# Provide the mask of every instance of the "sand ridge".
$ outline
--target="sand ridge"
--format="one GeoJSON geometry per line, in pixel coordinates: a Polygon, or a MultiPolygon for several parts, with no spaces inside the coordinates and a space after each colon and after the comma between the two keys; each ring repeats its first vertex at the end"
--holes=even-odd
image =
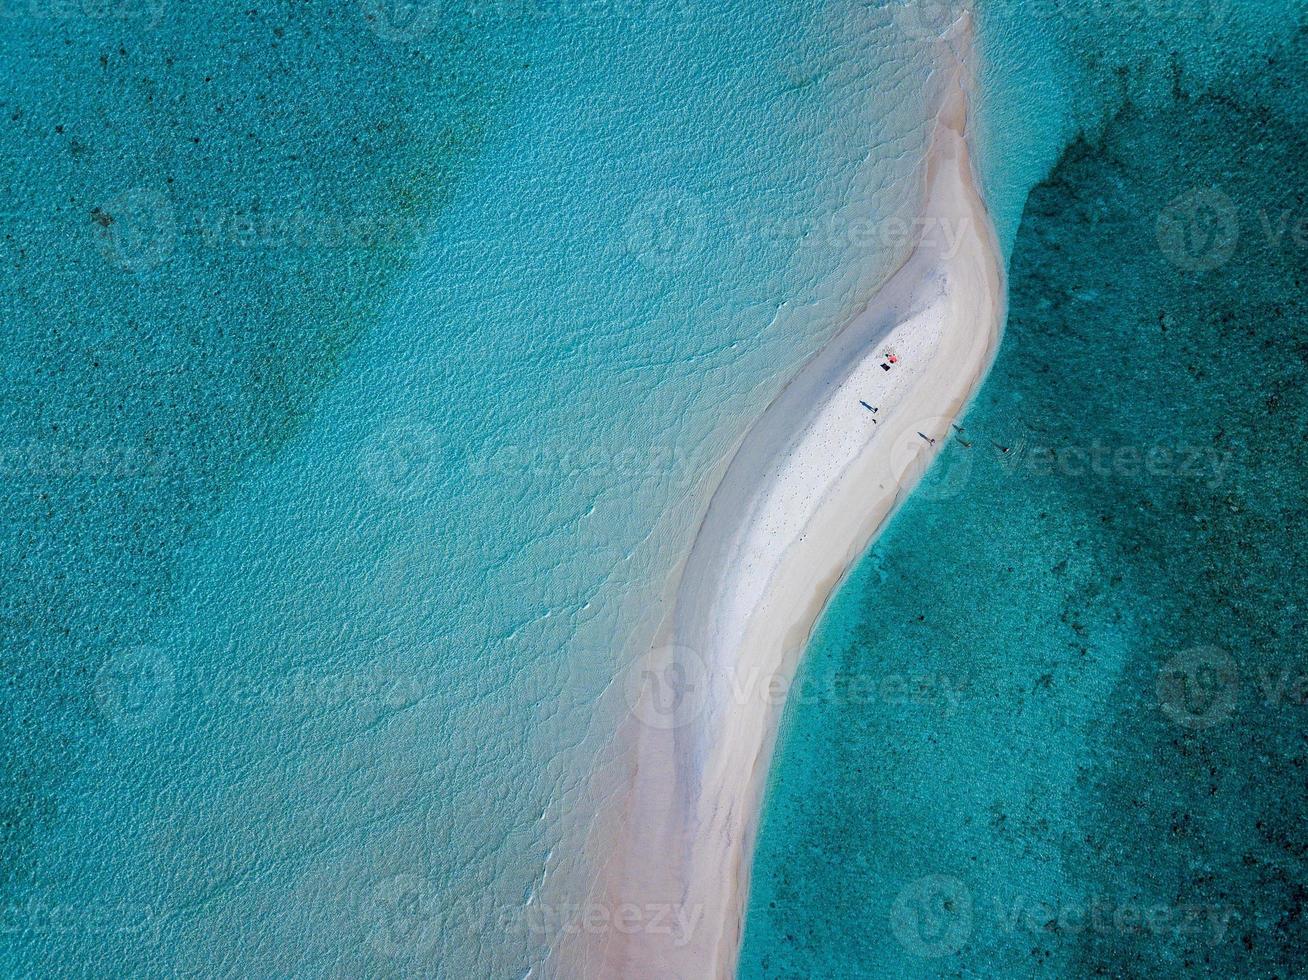
{"type": "Polygon", "coordinates": [[[971,57],[970,24],[963,19],[939,43],[946,78],[924,173],[919,241],[862,312],[797,374],[747,433],[717,488],[683,567],[661,641],[647,658],[631,716],[617,738],[630,759],[629,784],[611,803],[622,810],[610,851],[596,858],[602,870],[593,899],[607,909],[633,909],[629,927],[580,932],[555,956],[571,976],[641,978],[734,976],[762,795],[785,692],[811,630],[834,589],[933,459],[992,362],[1005,311],[1005,273],[991,221],[975,185],[967,133],[971,57]],[[666,910],[666,929],[651,926],[657,911],[666,910]]]}

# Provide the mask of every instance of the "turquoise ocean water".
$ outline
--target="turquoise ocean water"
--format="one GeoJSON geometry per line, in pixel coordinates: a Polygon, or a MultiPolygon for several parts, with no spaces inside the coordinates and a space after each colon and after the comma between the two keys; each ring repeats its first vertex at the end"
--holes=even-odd
{"type": "Polygon", "coordinates": [[[1304,679],[1302,526],[1308,337],[1304,329],[1304,85],[1308,78],[1304,7],[1227,5],[1085,11],[1074,28],[1041,36],[1005,15],[989,17],[990,181],[1012,248],[1010,322],[994,369],[936,467],[852,574],[823,618],[792,696],[764,815],[741,974],[748,977],[1295,976],[1303,974],[1304,679]],[[1020,166],[1037,161],[1021,138],[1004,161],[1016,111],[1050,133],[1070,117],[1083,127],[1029,194],[1016,224],[1020,166]],[[1084,81],[1053,104],[1040,97],[1079,74],[1084,81]]]}
{"type": "MultiPolygon", "coordinates": [[[[694,521],[697,483],[797,366],[868,296],[904,241],[851,233],[852,221],[907,216],[924,138],[925,50],[918,20],[887,4],[499,3],[477,5],[277,2],[244,9],[118,0],[103,4],[4,4],[1,154],[5,160],[3,606],[4,703],[0,791],[0,967],[7,975],[526,976],[556,939],[560,904],[588,880],[577,848],[595,803],[583,776],[620,713],[624,641],[652,628],[651,608],[694,521]]],[[[960,700],[953,762],[900,760],[903,772],[826,767],[823,785],[849,794],[797,819],[788,791],[823,798],[797,773],[813,731],[852,733],[889,723],[874,706],[834,717],[823,703],[795,703],[769,810],[744,970],[804,975],[907,962],[892,932],[868,930],[899,883],[938,873],[984,894],[965,861],[1000,868],[1017,849],[1053,847],[1036,831],[1014,832],[1011,852],[942,818],[984,795],[965,775],[1008,751],[1008,790],[1029,802],[1032,741],[1005,692],[960,700]],[[860,824],[877,792],[922,784],[940,795],[889,802],[913,836],[860,824]],[[914,850],[931,819],[959,860],[914,850]],[[960,721],[1005,718],[1013,742],[960,721]],[[848,939],[877,934],[875,955],[848,939]]],[[[1222,57],[1186,22],[1174,45],[1139,34],[1127,60],[1101,56],[1122,22],[1094,16],[1075,27],[1014,5],[990,4],[983,114],[986,177],[1020,285],[1025,197],[1086,125],[1093,141],[1063,160],[1065,200],[1123,198],[1135,173],[1102,170],[1095,146],[1117,132],[1118,164],[1226,168],[1202,179],[1243,202],[1264,163],[1138,152],[1159,113],[1172,112],[1168,152],[1185,153],[1181,121],[1206,97],[1211,144],[1237,155],[1246,114],[1291,112],[1293,69],[1252,71],[1254,52],[1284,49],[1289,13],[1241,11],[1222,57]],[[1230,94],[1240,70],[1262,85],[1248,103],[1230,94]],[[1139,94],[1137,115],[1118,115],[1127,92],[1139,94]]],[[[1032,639],[1012,653],[1013,682],[1025,686],[1030,657],[1066,655],[1059,630],[1117,629],[1121,638],[1066,702],[1044,709],[1043,752],[1122,752],[1110,720],[1074,744],[1049,737],[1058,710],[1084,719],[1147,665],[1111,610],[1064,610],[1065,593],[1031,587],[1021,605],[1032,639]]],[[[918,556],[918,571],[889,568],[886,582],[937,581],[938,561],[968,560],[993,595],[1014,595],[1008,565],[1044,580],[1028,536],[948,554],[909,541],[915,512],[907,510],[842,593],[808,664],[814,677],[851,647],[877,567],[918,556]]],[[[1218,275],[1169,278],[1168,334],[1196,347],[1246,328],[1240,306],[1194,333],[1203,289],[1263,296],[1271,317],[1285,280],[1239,274],[1258,254],[1238,251],[1218,275]]],[[[1002,411],[1004,437],[1062,446],[1055,418],[1010,410],[1064,376],[1071,342],[1046,323],[1036,381],[1002,362],[975,411],[1002,411]]],[[[1110,521],[1086,533],[1063,497],[1040,554],[1093,599],[1098,569],[1059,544],[1084,538],[1083,557],[1111,551],[1110,521]]],[[[1134,323],[1128,300],[1040,265],[1051,286],[1016,294],[1009,344],[1021,344],[1020,306],[1065,293],[1118,332],[1134,323]]],[[[1128,806],[1141,761],[1086,784],[1107,813],[1128,806]]],[[[1069,880],[1054,861],[1011,865],[1026,897],[1050,895],[1069,880]]],[[[1131,827],[1097,828],[1104,847],[1129,858],[1159,818],[1157,802],[1131,827]]],[[[952,503],[968,528],[994,463],[976,462],[952,503]]],[[[1224,565],[1198,544],[1179,564],[1216,591],[1224,565]]],[[[1208,611],[1203,632],[1232,628],[1215,595],[1165,590],[1208,611]]],[[[1245,488],[1247,520],[1277,518],[1271,484],[1245,488]]],[[[1077,240],[1075,268],[1095,268],[1121,238],[1077,240]]],[[[1258,160],[1289,167],[1288,126],[1263,139],[1258,160]]],[[[1148,879],[1172,884],[1192,853],[1175,844],[1148,879]]],[[[1273,828],[1243,880],[1277,874],[1273,828]]],[[[1247,754],[1248,745],[1182,742],[1175,752],[1247,754]]],[[[918,658],[906,635],[876,663],[918,658]]],[[[1157,189],[1132,191],[1138,212],[1158,213],[1157,189]]],[[[1301,409],[1289,386],[1277,399],[1282,425],[1301,409]]],[[[1050,956],[1106,956],[1088,939],[1050,956]]],[[[1136,617],[1202,622],[1182,607],[1136,617]]],[[[1234,465],[1276,467],[1282,457],[1244,455],[1234,465]]],[[[1064,201],[1042,188],[1052,230],[1064,201]]],[[[909,718],[916,739],[941,737],[927,722],[909,718]]],[[[1057,494],[1053,482],[1026,480],[1023,492],[1057,494]]],[[[922,973],[963,959],[907,961],[922,973]]],[[[1156,730],[1132,752],[1164,751],[1156,730]]],[[[1294,555],[1268,531],[1268,555],[1294,555]]],[[[1039,821],[1031,803],[1009,826],[1039,821]]]]}
{"type": "Polygon", "coordinates": [[[241,10],[129,1],[105,5],[6,5],[3,155],[6,162],[4,604],[5,703],[0,818],[4,898],[0,966],[7,975],[525,975],[540,964],[590,877],[578,850],[595,807],[586,775],[620,713],[626,640],[650,629],[655,602],[694,523],[697,485],[792,371],[863,302],[904,242],[850,234],[851,220],[906,215],[925,136],[925,53],[885,9],[803,5],[274,3],[241,10]]]}

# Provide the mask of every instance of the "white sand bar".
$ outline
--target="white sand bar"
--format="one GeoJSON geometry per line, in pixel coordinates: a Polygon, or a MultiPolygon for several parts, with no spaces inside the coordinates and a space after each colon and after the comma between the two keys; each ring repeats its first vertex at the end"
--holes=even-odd
{"type": "Polygon", "coordinates": [[[835,587],[929,464],[991,363],[1004,314],[1005,292],[1001,257],[989,217],[976,188],[967,142],[968,26],[963,22],[941,46],[948,73],[925,170],[920,241],[867,307],[797,374],[744,438],[714,495],[682,571],[661,643],[637,672],[633,714],[620,735],[627,786],[611,803],[618,812],[593,901],[610,912],[603,928],[583,929],[560,955],[571,976],[606,978],[699,978],[732,976],[736,968],[761,798],[786,688],[810,632],[835,587]]]}

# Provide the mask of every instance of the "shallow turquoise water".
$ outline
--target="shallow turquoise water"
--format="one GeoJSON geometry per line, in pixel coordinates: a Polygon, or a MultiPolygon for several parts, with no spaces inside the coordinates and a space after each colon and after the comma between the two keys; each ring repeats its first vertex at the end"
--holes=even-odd
{"type": "Polygon", "coordinates": [[[885,11],[804,5],[479,5],[465,10],[365,2],[337,5],[280,3],[233,11],[170,6],[5,12],[7,205],[18,223],[6,243],[6,334],[5,672],[1,970],[16,974],[525,976],[558,940],[556,905],[588,884],[577,848],[595,805],[584,777],[622,709],[624,638],[641,628],[696,517],[689,493],[792,370],[864,300],[898,246],[853,241],[849,220],[906,213],[924,135],[922,51],[902,43],[885,11]]]}
{"type": "MultiPolygon", "coordinates": [[[[4,12],[3,63],[5,210],[2,366],[4,374],[3,663],[7,692],[0,745],[0,842],[8,940],[31,928],[44,943],[63,935],[51,921],[74,920],[85,907],[37,869],[39,854],[60,854],[63,835],[87,836],[65,823],[79,771],[96,767],[107,721],[101,698],[117,666],[143,668],[145,692],[172,680],[151,670],[155,627],[185,569],[184,549],[231,500],[235,485],[293,439],[352,343],[378,318],[382,300],[477,151],[513,68],[501,56],[462,57],[469,27],[452,22],[414,46],[395,45],[369,29],[357,7],[337,14],[288,3],[193,12],[149,2],[96,5],[9,5],[4,12]]],[[[108,897],[86,915],[112,921],[117,904],[108,897]]],[[[107,815],[116,804],[106,799],[89,807],[107,815]]],[[[86,941],[102,943],[102,921],[86,941]]]]}
{"type": "Polygon", "coordinates": [[[1088,140],[1074,141],[1028,199],[1012,250],[1010,323],[994,369],[936,467],[840,590],[811,644],[784,727],[757,856],[741,976],[1297,976],[1307,969],[1301,907],[1305,785],[1302,543],[1308,337],[1303,326],[1308,241],[1292,232],[1304,215],[1304,89],[1308,68],[1302,7],[1285,5],[1275,45],[1226,49],[1223,73],[1187,65],[1184,42],[1164,46],[1166,72],[1140,74],[1126,39],[1083,36],[1072,43],[1088,63],[1121,64],[1122,96],[1088,140]]]}

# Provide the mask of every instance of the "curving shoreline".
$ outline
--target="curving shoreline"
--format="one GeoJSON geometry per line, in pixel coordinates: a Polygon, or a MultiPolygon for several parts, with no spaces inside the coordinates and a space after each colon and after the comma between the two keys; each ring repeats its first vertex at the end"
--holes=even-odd
{"type": "Polygon", "coordinates": [[[993,360],[1005,308],[1002,259],[988,213],[975,186],[967,134],[971,27],[962,20],[940,44],[945,82],[924,172],[919,238],[912,252],[861,312],[798,373],[748,432],[718,485],[681,573],[660,642],[633,674],[632,711],[617,740],[627,763],[626,785],[612,801],[619,823],[602,856],[595,897],[607,909],[632,909],[628,927],[581,933],[558,954],[578,977],[684,977],[733,976],[739,951],[758,816],[781,708],[804,643],[837,584],[924,471],[993,360]]]}

